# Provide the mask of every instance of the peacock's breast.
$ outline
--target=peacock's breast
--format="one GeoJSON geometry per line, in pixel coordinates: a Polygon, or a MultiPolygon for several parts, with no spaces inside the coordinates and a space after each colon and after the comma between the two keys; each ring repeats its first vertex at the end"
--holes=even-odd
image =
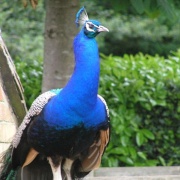
{"type": "Polygon", "coordinates": [[[82,152],[86,150],[94,141],[99,135],[99,129],[102,127],[94,128],[86,128],[83,124],[79,124],[71,128],[67,129],[60,129],[58,128],[60,127],[51,125],[51,126],[47,123],[43,121],[34,121],[34,122],[28,130],[28,143],[35,149],[39,152],[46,155],[47,156],[58,155],[69,158],[73,158],[77,156],[82,152]]]}
{"type": "Polygon", "coordinates": [[[64,108],[61,102],[61,106],[56,106],[56,108],[48,108],[48,113],[45,107],[40,114],[32,120],[27,132],[28,134],[28,141],[31,145],[35,149],[39,152],[43,153],[48,156],[54,154],[58,154],[62,156],[69,157],[74,157],[83,150],[89,147],[94,141],[98,135],[100,129],[103,129],[107,124],[107,116],[105,107],[103,103],[99,99],[97,103],[87,114],[87,111],[83,112],[78,109],[74,108],[76,106],[67,106],[64,108]],[[71,109],[67,108],[71,107],[71,109]]]}

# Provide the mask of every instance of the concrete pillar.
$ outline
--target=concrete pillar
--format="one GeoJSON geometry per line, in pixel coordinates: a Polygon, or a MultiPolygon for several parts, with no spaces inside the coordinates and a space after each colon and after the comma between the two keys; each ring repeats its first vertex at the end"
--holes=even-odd
{"type": "Polygon", "coordinates": [[[0,154],[4,152],[9,146],[16,131],[17,125],[17,120],[10,105],[7,97],[4,91],[2,83],[2,79],[0,77],[0,154]]]}
{"type": "MultiPolygon", "coordinates": [[[[3,40],[0,31],[0,159],[1,157],[1,153],[3,153],[9,146],[15,133],[17,128],[23,119],[26,113],[26,107],[24,98],[23,93],[23,89],[19,78],[17,73],[13,62],[5,44],[3,40]]],[[[0,161],[1,163],[1,158],[0,161]]]]}

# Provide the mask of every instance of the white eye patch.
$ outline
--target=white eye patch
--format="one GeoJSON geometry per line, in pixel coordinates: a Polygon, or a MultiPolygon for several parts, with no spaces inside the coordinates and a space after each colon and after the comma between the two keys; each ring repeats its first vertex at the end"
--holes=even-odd
{"type": "Polygon", "coordinates": [[[91,32],[95,32],[93,28],[96,27],[98,28],[99,27],[90,22],[87,22],[86,25],[86,29],[91,32]]]}

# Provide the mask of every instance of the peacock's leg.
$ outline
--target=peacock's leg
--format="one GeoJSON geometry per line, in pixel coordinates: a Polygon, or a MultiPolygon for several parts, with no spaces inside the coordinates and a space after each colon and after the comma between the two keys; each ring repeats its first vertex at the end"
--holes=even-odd
{"type": "Polygon", "coordinates": [[[74,161],[70,159],[66,159],[64,164],[63,167],[64,170],[66,174],[67,178],[67,180],[72,180],[71,175],[71,169],[73,162],[74,161]]]}
{"type": "Polygon", "coordinates": [[[59,159],[58,163],[56,162],[54,162],[54,158],[50,157],[47,158],[51,167],[53,176],[53,180],[62,180],[61,169],[61,165],[62,159],[59,159]]]}

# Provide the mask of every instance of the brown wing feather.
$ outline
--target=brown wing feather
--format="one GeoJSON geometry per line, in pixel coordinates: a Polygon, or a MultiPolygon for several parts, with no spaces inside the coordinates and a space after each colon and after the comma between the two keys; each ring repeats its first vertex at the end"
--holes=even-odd
{"type": "Polygon", "coordinates": [[[82,161],[82,170],[80,171],[87,172],[88,172],[95,169],[99,168],[101,161],[102,156],[107,145],[109,141],[109,128],[106,130],[100,130],[100,135],[98,141],[94,142],[90,147],[89,149],[89,153],[87,157],[82,161]]]}
{"type": "Polygon", "coordinates": [[[32,148],[31,148],[29,152],[23,165],[23,167],[24,167],[30,164],[36,157],[36,156],[40,153],[38,152],[32,148]]]}

